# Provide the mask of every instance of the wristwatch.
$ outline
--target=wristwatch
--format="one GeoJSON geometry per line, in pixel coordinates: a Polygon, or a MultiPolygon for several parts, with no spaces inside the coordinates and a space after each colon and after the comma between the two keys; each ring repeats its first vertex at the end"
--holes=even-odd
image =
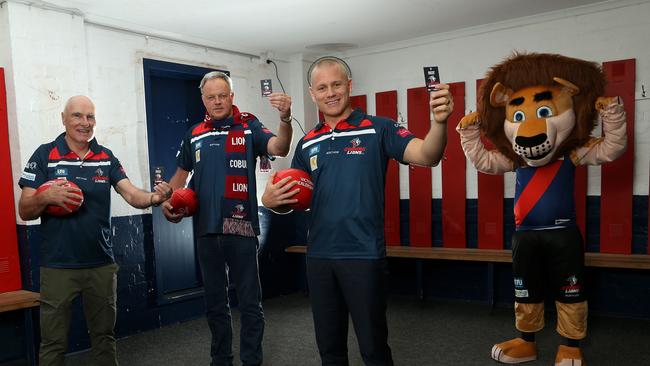
{"type": "Polygon", "coordinates": [[[292,115],[287,116],[289,117],[284,118],[280,117],[280,120],[285,123],[291,124],[292,120],[292,115]]]}

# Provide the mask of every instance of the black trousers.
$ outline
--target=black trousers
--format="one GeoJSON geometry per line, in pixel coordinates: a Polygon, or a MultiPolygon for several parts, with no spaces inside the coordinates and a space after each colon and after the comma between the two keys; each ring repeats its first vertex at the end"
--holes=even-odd
{"type": "Polygon", "coordinates": [[[366,366],[392,366],[393,362],[390,348],[387,342],[386,301],[387,259],[373,260],[339,260],[307,258],[307,275],[317,343],[323,366],[348,366],[347,342],[348,326],[348,316],[351,317],[362,357],[366,366]]]}

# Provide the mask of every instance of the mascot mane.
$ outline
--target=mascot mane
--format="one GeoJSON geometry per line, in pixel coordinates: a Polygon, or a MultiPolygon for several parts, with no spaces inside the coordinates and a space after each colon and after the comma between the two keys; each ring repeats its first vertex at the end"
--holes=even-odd
{"type": "Polygon", "coordinates": [[[490,103],[490,94],[494,85],[498,82],[515,91],[532,86],[553,86],[553,77],[558,77],[569,81],[580,88],[580,93],[572,97],[576,119],[576,126],[563,144],[557,150],[554,159],[564,155],[587,142],[596,123],[597,112],[594,107],[595,100],[604,94],[606,79],[599,64],[555,54],[549,54],[529,53],[525,54],[516,53],[509,58],[491,68],[488,72],[479,90],[477,110],[482,132],[495,146],[501,153],[505,155],[518,165],[524,165],[523,160],[514,151],[504,132],[505,108],[493,107],[490,103]]]}

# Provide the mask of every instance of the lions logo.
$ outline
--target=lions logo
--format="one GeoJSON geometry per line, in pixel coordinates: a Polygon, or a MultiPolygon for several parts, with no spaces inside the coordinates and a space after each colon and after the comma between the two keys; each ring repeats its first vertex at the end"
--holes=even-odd
{"type": "Polygon", "coordinates": [[[247,215],[246,211],[245,213],[245,208],[243,204],[236,204],[234,207],[233,211],[231,214],[232,217],[236,219],[244,219],[247,215]]]}

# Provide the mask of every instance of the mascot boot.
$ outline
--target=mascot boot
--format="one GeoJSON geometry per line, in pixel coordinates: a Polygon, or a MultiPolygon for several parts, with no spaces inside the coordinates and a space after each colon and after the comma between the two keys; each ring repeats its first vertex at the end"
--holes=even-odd
{"type": "MultiPolygon", "coordinates": [[[[537,359],[536,343],[527,341],[521,338],[516,338],[511,340],[494,345],[491,352],[491,357],[495,360],[503,363],[514,364],[522,363],[532,361],[537,359]]],[[[538,303],[530,304],[515,302],[516,328],[522,332],[529,333],[534,333],[540,330],[544,327],[544,303],[538,303]]]]}
{"type": "Polygon", "coordinates": [[[537,359],[536,342],[528,342],[519,337],[511,340],[494,345],[492,349],[491,356],[494,360],[504,363],[515,364],[532,361],[537,359]]]}
{"type": "MultiPolygon", "coordinates": [[[[562,303],[556,300],[556,307],[558,316],[557,329],[556,329],[559,334],[567,339],[576,340],[580,340],[586,338],[588,306],[586,301],[575,303],[562,303]]],[[[580,348],[563,345],[559,345],[555,359],[555,366],[583,366],[585,365],[580,348]]]]}
{"type": "Polygon", "coordinates": [[[561,345],[558,348],[555,359],[555,366],[584,366],[586,365],[582,358],[582,355],[579,347],[572,347],[561,345]]]}

